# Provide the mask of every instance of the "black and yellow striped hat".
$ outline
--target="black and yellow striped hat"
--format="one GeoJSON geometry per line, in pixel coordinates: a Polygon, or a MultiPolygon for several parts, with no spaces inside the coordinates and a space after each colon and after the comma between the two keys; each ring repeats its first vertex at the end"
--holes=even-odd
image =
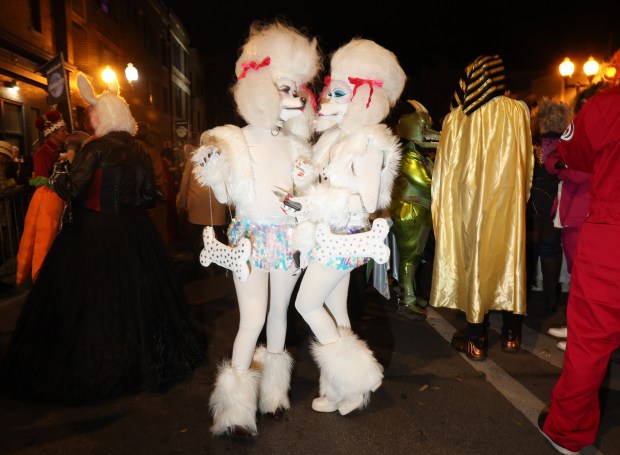
{"type": "Polygon", "coordinates": [[[506,90],[505,81],[505,70],[503,61],[499,55],[493,55],[489,56],[479,56],[465,68],[465,74],[459,81],[459,85],[454,94],[451,104],[451,110],[460,106],[466,115],[470,115],[481,106],[493,98],[504,94],[506,90]]]}

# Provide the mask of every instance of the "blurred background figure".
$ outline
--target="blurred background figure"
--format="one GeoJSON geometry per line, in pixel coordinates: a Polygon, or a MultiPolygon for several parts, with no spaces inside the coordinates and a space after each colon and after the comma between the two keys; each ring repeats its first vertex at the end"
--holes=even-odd
{"type": "MultiPolygon", "coordinates": [[[[0,254],[0,266],[4,265],[13,255],[12,245],[16,240],[12,233],[12,219],[9,200],[5,196],[8,191],[16,186],[17,168],[17,164],[13,159],[13,149],[11,144],[6,141],[0,141],[0,239],[1,243],[0,254]]],[[[0,280],[0,293],[8,291],[14,288],[13,283],[8,283],[0,280]]]]}
{"type": "Polygon", "coordinates": [[[137,122],[138,128],[135,137],[136,141],[139,142],[148,154],[151,160],[154,172],[156,185],[158,189],[158,197],[155,206],[149,210],[153,221],[163,240],[168,246],[168,233],[167,210],[165,190],[168,186],[169,177],[166,171],[164,162],[159,152],[153,143],[151,135],[151,127],[149,123],[145,122],[137,122]]]}
{"type": "Polygon", "coordinates": [[[555,151],[557,142],[569,123],[572,115],[570,105],[543,97],[533,111],[533,118],[532,125],[535,160],[531,192],[526,214],[527,221],[526,246],[528,291],[535,286],[539,260],[542,277],[542,288],[545,307],[550,311],[555,311],[558,306],[560,291],[560,276],[563,258],[563,253],[561,243],[561,230],[554,225],[553,218],[553,209],[557,194],[559,181],[555,172],[548,172],[545,164],[549,158],[555,151]]]}
{"type": "Polygon", "coordinates": [[[63,147],[65,140],[69,134],[65,123],[60,112],[56,110],[52,110],[36,119],[35,126],[38,130],[42,131],[45,139],[44,142],[34,154],[33,158],[34,178],[41,176],[48,177],[52,174],[54,164],[58,161],[61,147],[63,147]]]}
{"type": "MultiPolygon", "coordinates": [[[[227,206],[217,200],[210,187],[198,183],[192,170],[195,164],[192,160],[192,156],[195,149],[192,145],[187,144],[184,149],[187,158],[176,203],[177,211],[186,213],[189,226],[189,233],[193,258],[193,271],[199,274],[205,268],[199,263],[200,253],[204,246],[202,233],[206,226],[212,226],[218,241],[225,244],[229,244],[226,232],[229,222],[227,210],[227,206]]],[[[212,263],[211,268],[220,266],[212,263]]]]}
{"type": "MultiPolygon", "coordinates": [[[[70,217],[70,207],[66,217],[62,216],[68,206],[67,202],[63,201],[51,187],[48,178],[41,176],[33,180],[33,184],[36,188],[28,207],[25,218],[23,235],[21,236],[17,258],[16,283],[19,286],[25,283],[29,276],[35,282],[42,264],[49,250],[61,227],[62,220],[70,217]]],[[[69,167],[77,152],[90,136],[82,131],[75,131],[66,138],[64,148],[65,152],[61,153],[69,167]]]]}
{"type": "Polygon", "coordinates": [[[179,228],[177,215],[176,202],[177,195],[179,191],[182,175],[179,175],[179,164],[180,160],[175,149],[171,147],[164,147],[160,152],[165,179],[165,187],[162,187],[166,209],[167,242],[170,245],[174,244],[179,238],[179,228]]]}

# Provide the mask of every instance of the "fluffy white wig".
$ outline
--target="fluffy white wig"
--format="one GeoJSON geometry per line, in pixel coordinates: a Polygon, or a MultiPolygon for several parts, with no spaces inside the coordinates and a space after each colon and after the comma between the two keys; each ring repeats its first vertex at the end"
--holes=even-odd
{"type": "Polygon", "coordinates": [[[400,97],[406,81],[406,75],[399,63],[395,54],[373,41],[359,38],[355,38],[334,52],[330,62],[331,79],[348,82],[354,87],[349,78],[379,82],[377,83],[368,82],[359,84],[354,97],[342,121],[342,126],[344,130],[357,128],[362,125],[378,123],[384,120],[400,97]]]}
{"type": "Polygon", "coordinates": [[[297,83],[299,89],[301,85],[309,83],[316,75],[321,68],[321,57],[316,39],[311,39],[292,27],[277,21],[269,24],[254,22],[250,28],[249,35],[241,50],[241,54],[236,63],[235,72],[238,79],[232,90],[239,114],[251,125],[269,128],[278,122],[280,111],[280,96],[276,81],[281,78],[287,78],[297,83]]]}
{"type": "Polygon", "coordinates": [[[120,96],[118,81],[115,79],[108,85],[108,89],[104,90],[99,97],[95,95],[93,88],[88,79],[80,72],[77,77],[78,87],[82,97],[86,101],[92,106],[90,116],[94,115],[98,119],[93,123],[96,125],[95,132],[95,136],[99,137],[114,131],[118,132],[122,131],[126,132],[134,136],[137,130],[137,125],[128,105],[124,99],[120,96]]]}

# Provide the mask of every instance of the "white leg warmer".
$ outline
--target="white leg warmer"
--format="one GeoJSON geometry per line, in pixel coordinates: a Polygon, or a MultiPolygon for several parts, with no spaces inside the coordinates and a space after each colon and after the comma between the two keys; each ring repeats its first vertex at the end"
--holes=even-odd
{"type": "Polygon", "coordinates": [[[257,434],[256,415],[260,377],[260,372],[254,369],[240,370],[232,366],[230,360],[225,360],[218,368],[218,375],[213,393],[210,398],[210,407],[214,421],[211,431],[216,435],[226,434],[231,428],[236,426],[244,428],[253,434],[257,434]]]}
{"type": "Polygon", "coordinates": [[[259,346],[256,350],[254,356],[254,360],[261,370],[262,376],[261,375],[258,409],[263,414],[270,412],[273,413],[279,408],[284,410],[290,408],[290,404],[288,394],[290,387],[291,375],[293,364],[293,359],[289,353],[285,350],[279,353],[268,352],[265,346],[259,346]]]}
{"type": "Polygon", "coordinates": [[[378,389],[382,382],[383,376],[383,367],[375,358],[365,341],[361,340],[349,328],[339,327],[340,337],[336,342],[323,345],[315,341],[311,346],[311,352],[320,369],[320,393],[321,397],[316,399],[317,403],[313,403],[313,409],[323,412],[331,412],[337,409],[344,415],[356,409],[362,409],[369,403],[370,393],[378,389]]]}

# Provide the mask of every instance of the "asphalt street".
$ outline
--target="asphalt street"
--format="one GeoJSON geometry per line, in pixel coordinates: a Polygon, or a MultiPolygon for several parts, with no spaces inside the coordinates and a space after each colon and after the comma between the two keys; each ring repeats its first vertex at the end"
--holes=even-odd
{"type": "MultiPolygon", "coordinates": [[[[193,309],[195,329],[203,341],[208,361],[194,372],[193,377],[160,394],[145,393],[94,406],[65,407],[15,401],[0,395],[0,454],[209,454],[381,454],[470,455],[491,454],[514,455],[554,453],[537,430],[535,422],[561,372],[562,354],[545,330],[561,321],[561,312],[550,313],[544,309],[539,293],[532,293],[525,320],[523,350],[515,354],[502,353],[499,335],[501,320],[499,313],[492,316],[489,357],[486,362],[473,362],[451,348],[449,340],[455,330],[466,326],[463,314],[450,310],[430,310],[427,321],[415,322],[405,318],[396,311],[396,298],[394,292],[388,300],[369,286],[358,296],[353,328],[370,346],[385,369],[384,384],[373,394],[367,409],[342,416],[337,413],[317,413],[310,408],[318,388],[318,370],[309,353],[310,329],[291,306],[287,347],[295,360],[290,396],[292,406],[280,423],[263,416],[258,417],[258,436],[250,440],[237,440],[226,437],[214,437],[209,430],[212,423],[208,405],[219,361],[230,355],[238,321],[238,313],[231,275],[209,270],[192,277],[185,256],[176,257],[180,276],[193,309]]],[[[612,455],[620,453],[620,358],[615,354],[601,394],[602,419],[599,435],[593,447],[586,448],[582,453],[612,455]]],[[[27,289],[18,289],[0,299],[0,352],[3,356],[27,289]]]]}

